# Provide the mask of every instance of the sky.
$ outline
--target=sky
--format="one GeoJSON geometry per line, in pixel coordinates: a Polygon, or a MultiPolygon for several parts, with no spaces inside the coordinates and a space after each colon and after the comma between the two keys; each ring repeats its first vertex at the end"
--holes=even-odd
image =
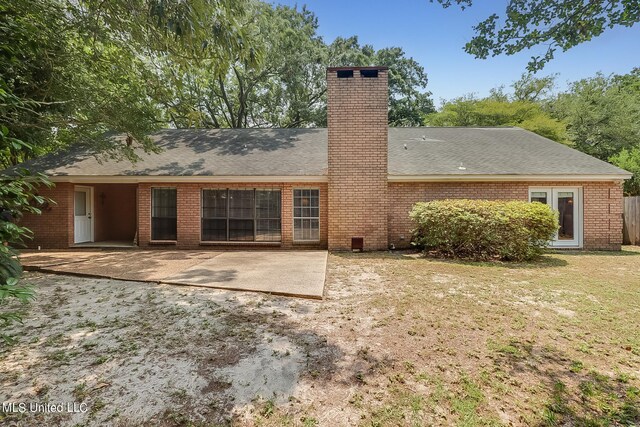
{"type": "MultiPolygon", "coordinates": [[[[423,0],[308,0],[304,1],[286,0],[275,0],[274,3],[300,7],[304,5],[318,16],[320,34],[328,44],[338,36],[347,37],[357,34],[360,44],[371,44],[376,49],[393,46],[400,47],[424,67],[429,77],[427,90],[431,91],[436,105],[441,105],[441,101],[472,93],[481,97],[489,94],[490,89],[503,85],[507,87],[522,76],[530,57],[544,54],[544,47],[510,56],[503,55],[484,60],[476,59],[463,51],[464,44],[473,36],[473,26],[495,12],[500,14],[505,10],[506,0],[476,0],[471,8],[462,11],[456,5],[444,10],[439,4],[423,0]]],[[[557,73],[557,90],[565,90],[568,82],[593,76],[598,72],[624,74],[640,66],[640,23],[630,28],[622,27],[608,30],[599,37],[565,52],[556,51],[556,58],[537,74],[541,76],[557,73]]]]}

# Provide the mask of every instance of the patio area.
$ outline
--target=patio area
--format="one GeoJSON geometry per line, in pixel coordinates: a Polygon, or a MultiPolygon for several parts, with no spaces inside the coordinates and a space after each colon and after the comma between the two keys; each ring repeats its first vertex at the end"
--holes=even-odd
{"type": "Polygon", "coordinates": [[[319,299],[323,297],[327,259],[327,251],[173,251],[115,250],[74,250],[70,251],[26,251],[20,256],[26,270],[91,277],[163,283],[167,284],[196,286],[243,291],[253,291],[279,295],[319,299]]]}

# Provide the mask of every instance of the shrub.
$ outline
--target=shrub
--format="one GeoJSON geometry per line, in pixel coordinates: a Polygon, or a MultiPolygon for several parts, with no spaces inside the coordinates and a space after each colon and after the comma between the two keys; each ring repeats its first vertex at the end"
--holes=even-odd
{"type": "Polygon", "coordinates": [[[434,252],[442,256],[483,260],[494,259],[520,261],[532,259],[540,255],[543,249],[554,236],[558,228],[557,214],[547,205],[535,202],[531,203],[518,201],[450,200],[441,200],[429,202],[418,203],[413,206],[410,216],[415,225],[413,233],[413,244],[428,252],[434,252]]]}

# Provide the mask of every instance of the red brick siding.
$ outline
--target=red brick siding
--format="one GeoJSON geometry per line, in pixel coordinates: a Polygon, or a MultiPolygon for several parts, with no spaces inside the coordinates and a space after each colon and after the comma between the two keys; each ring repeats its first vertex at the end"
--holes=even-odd
{"type": "MultiPolygon", "coordinates": [[[[281,227],[282,237],[281,248],[306,247],[327,248],[327,183],[274,183],[244,184],[240,183],[224,184],[191,183],[185,184],[159,183],[149,184],[145,183],[138,186],[138,218],[139,246],[144,247],[152,247],[150,222],[151,216],[151,187],[171,187],[177,189],[177,207],[178,223],[176,247],[184,249],[230,247],[226,245],[222,246],[201,245],[200,235],[201,227],[201,189],[228,188],[272,188],[281,190],[281,227]],[[293,218],[292,193],[295,188],[315,188],[320,190],[320,241],[316,244],[311,243],[297,244],[293,242],[293,218]]],[[[236,246],[246,248],[246,244],[236,246]]],[[[262,247],[259,243],[254,247],[262,247]]]]}
{"type": "MultiPolygon", "coordinates": [[[[388,241],[399,247],[408,245],[412,225],[407,214],[415,202],[449,198],[528,200],[529,187],[560,186],[582,187],[583,191],[583,243],[585,249],[600,249],[619,250],[622,242],[622,189],[619,182],[551,182],[455,183],[392,183],[388,185],[388,241]]],[[[204,188],[279,188],[282,192],[282,248],[313,247],[325,248],[328,244],[330,218],[327,183],[302,183],[230,184],[216,185],[210,184],[140,184],[137,189],[139,242],[141,246],[148,247],[150,238],[150,187],[178,187],[178,248],[202,248],[210,246],[200,246],[200,191],[204,188]],[[293,243],[293,219],[292,194],[294,188],[320,188],[320,221],[321,241],[316,245],[299,245],[293,243]]],[[[35,240],[26,242],[30,248],[40,246],[44,249],[66,248],[73,245],[73,184],[60,183],[52,189],[41,188],[39,193],[53,199],[58,203],[53,205],[40,216],[26,215],[19,223],[35,231],[35,240]]],[[[135,232],[130,223],[136,220],[133,195],[136,190],[136,185],[114,185],[94,185],[94,211],[96,223],[96,242],[105,239],[126,240],[135,232]],[[105,191],[105,206],[101,203],[100,194],[105,191]],[[106,223],[115,227],[111,232],[104,228],[106,223]]],[[[382,201],[378,199],[370,205],[366,213],[359,213],[371,227],[375,227],[370,218],[370,212],[376,210],[382,201]]],[[[362,218],[352,214],[348,220],[353,221],[362,218]]]]}
{"type": "Polygon", "coordinates": [[[387,196],[388,152],[387,148],[388,130],[387,124],[388,82],[387,70],[380,70],[377,78],[362,78],[357,70],[352,78],[337,78],[336,70],[327,70],[328,107],[328,148],[329,236],[328,245],[330,250],[350,250],[352,237],[364,237],[364,246],[366,250],[387,249],[387,230],[388,200],[387,196]]]}
{"type": "Polygon", "coordinates": [[[51,204],[49,209],[45,209],[41,215],[26,214],[20,221],[20,226],[25,226],[34,232],[34,240],[26,240],[25,242],[29,248],[36,248],[40,245],[42,249],[55,249],[66,248],[73,244],[73,184],[67,183],[58,183],[55,187],[51,188],[42,187],[37,191],[41,195],[53,199],[57,204],[51,204]]]}
{"type": "Polygon", "coordinates": [[[617,182],[503,182],[497,183],[481,182],[453,183],[389,183],[389,214],[388,218],[389,242],[398,247],[405,247],[409,244],[412,226],[408,214],[413,204],[420,201],[463,198],[472,199],[511,200],[528,200],[529,188],[534,187],[556,186],[583,187],[583,245],[585,249],[620,250],[622,242],[622,210],[623,196],[621,184],[617,182]]]}

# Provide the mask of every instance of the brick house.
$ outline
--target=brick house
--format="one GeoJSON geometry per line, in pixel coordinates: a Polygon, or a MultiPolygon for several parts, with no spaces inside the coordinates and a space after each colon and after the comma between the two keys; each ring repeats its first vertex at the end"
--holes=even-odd
{"type": "Polygon", "coordinates": [[[41,216],[26,216],[22,222],[36,233],[31,247],[66,248],[120,243],[145,247],[175,247],[179,248],[230,247],[325,248],[345,251],[359,246],[366,250],[408,247],[412,226],[407,215],[414,202],[450,198],[521,200],[547,203],[560,212],[561,226],[553,247],[620,250],[622,239],[622,181],[632,175],[609,164],[519,128],[387,128],[388,74],[386,67],[351,67],[327,69],[328,129],[274,129],[162,130],[151,137],[162,150],[159,154],[142,154],[139,163],[100,161],[80,149],[38,158],[23,165],[50,176],[56,188],[40,191],[58,203],[45,208],[41,216]]]}

